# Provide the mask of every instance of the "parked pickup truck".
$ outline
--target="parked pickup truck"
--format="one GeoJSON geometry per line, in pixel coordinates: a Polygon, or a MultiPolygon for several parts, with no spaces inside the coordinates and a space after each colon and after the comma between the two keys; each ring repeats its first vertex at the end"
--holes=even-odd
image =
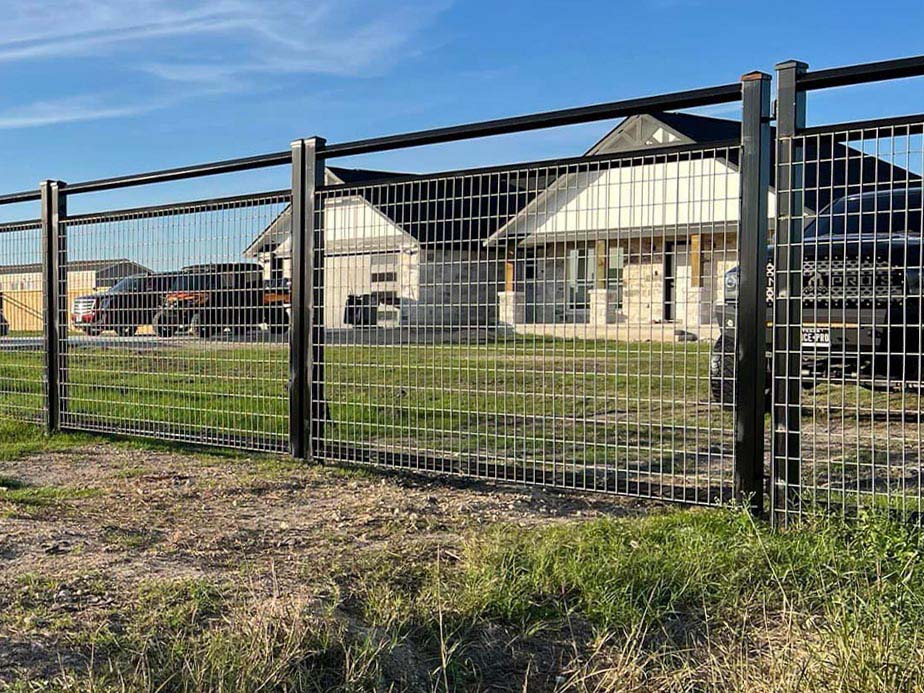
{"type": "MultiPolygon", "coordinates": [[[[889,191],[861,193],[838,199],[822,211],[804,230],[801,248],[801,320],[799,330],[802,383],[807,388],[821,380],[847,378],[868,389],[922,389],[922,300],[922,187],[901,187],[889,191]]],[[[725,273],[725,298],[715,312],[723,329],[713,348],[710,361],[710,383],[713,400],[729,406],[734,400],[735,327],[737,316],[738,268],[725,273]]],[[[768,340],[772,339],[774,267],[772,247],[767,272],[768,340]]]]}
{"type": "Polygon", "coordinates": [[[121,336],[130,336],[135,334],[142,325],[151,325],[167,291],[176,277],[176,273],[152,273],[129,276],[123,279],[105,292],[80,296],[74,299],[71,312],[71,321],[74,327],[90,335],[98,335],[107,330],[114,331],[121,336]]]}
{"type": "Polygon", "coordinates": [[[224,263],[190,266],[180,270],[154,318],[155,333],[162,337],[170,337],[180,332],[187,331],[194,336],[205,339],[227,330],[240,333],[265,325],[273,332],[284,332],[288,327],[289,291],[284,287],[264,283],[262,266],[256,263],[224,263]]]}

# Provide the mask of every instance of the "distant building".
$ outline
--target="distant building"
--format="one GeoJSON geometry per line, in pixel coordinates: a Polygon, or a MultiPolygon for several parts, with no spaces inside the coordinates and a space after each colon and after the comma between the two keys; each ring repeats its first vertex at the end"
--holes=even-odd
{"type": "MultiPolygon", "coordinates": [[[[433,177],[335,168],[326,169],[323,223],[325,234],[325,325],[336,328],[350,327],[348,307],[359,298],[374,305],[377,325],[488,326],[519,333],[567,337],[638,339],[713,338],[718,332],[713,306],[723,298],[723,275],[738,263],[740,196],[740,122],[691,114],[654,112],[626,118],[575,161],[433,177]]],[[[919,181],[919,176],[846,142],[817,138],[806,142],[806,157],[823,163],[805,171],[805,214],[809,217],[838,198],[882,186],[919,181]]],[[[287,208],[244,252],[263,263],[267,280],[290,278],[290,212],[287,208]]],[[[776,190],[771,179],[768,219],[772,234],[776,213],[776,190]]]]}
{"type": "MultiPolygon", "coordinates": [[[[489,248],[508,248],[506,283],[498,298],[500,321],[521,333],[600,338],[671,340],[678,336],[713,337],[717,332],[713,306],[723,298],[723,275],[737,264],[740,203],[740,122],[684,113],[648,113],[627,118],[589,149],[586,156],[617,155],[596,166],[583,163],[555,169],[559,175],[484,243],[489,248]]],[[[819,192],[804,197],[807,217],[835,200],[882,184],[900,185],[919,176],[851,146],[830,140],[807,142],[807,155],[827,164],[805,172],[805,189],[819,192]],[[817,156],[808,151],[812,146],[821,150],[817,156]]],[[[776,215],[776,192],[772,178],[767,210],[772,234],[776,215]]]]}
{"type": "MultiPolygon", "coordinates": [[[[348,307],[361,302],[379,327],[408,326],[441,329],[496,326],[497,294],[503,282],[503,266],[494,250],[486,249],[483,244],[527,199],[522,191],[508,188],[499,177],[488,183],[473,177],[418,179],[406,174],[336,168],[326,169],[327,184],[334,186],[324,198],[325,262],[325,325],[329,328],[350,328],[348,307]]],[[[291,277],[291,210],[287,207],[243,253],[264,263],[266,280],[283,280],[291,277]]]]}

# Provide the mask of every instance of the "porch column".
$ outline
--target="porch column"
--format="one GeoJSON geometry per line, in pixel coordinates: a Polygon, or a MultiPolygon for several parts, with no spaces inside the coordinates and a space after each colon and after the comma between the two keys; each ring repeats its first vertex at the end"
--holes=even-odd
{"type": "Polygon", "coordinates": [[[689,239],[690,271],[689,287],[677,288],[678,294],[681,290],[685,292],[684,301],[686,305],[684,322],[691,327],[699,327],[711,321],[711,316],[707,314],[704,321],[703,308],[704,282],[703,269],[703,243],[701,234],[691,234],[689,239]]]}
{"type": "Polygon", "coordinates": [[[608,241],[599,239],[595,244],[595,275],[594,288],[590,290],[589,295],[590,310],[589,315],[589,325],[604,325],[616,323],[617,319],[616,308],[617,294],[616,290],[608,289],[608,278],[609,262],[608,241]]]}
{"type": "Polygon", "coordinates": [[[514,330],[515,326],[525,322],[525,293],[516,290],[516,248],[508,250],[505,260],[504,269],[504,290],[498,293],[498,321],[501,327],[514,330]]]}

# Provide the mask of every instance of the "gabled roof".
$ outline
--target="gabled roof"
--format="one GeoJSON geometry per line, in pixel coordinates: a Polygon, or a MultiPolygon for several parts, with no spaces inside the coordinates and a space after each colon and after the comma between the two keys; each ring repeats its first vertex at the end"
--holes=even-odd
{"type": "MultiPolygon", "coordinates": [[[[655,153],[659,149],[681,145],[698,144],[706,145],[702,156],[720,160],[734,170],[738,167],[738,152],[736,148],[725,150],[708,151],[708,144],[723,142],[740,136],[740,123],[711,117],[680,113],[653,112],[631,116],[622,121],[589,149],[584,156],[626,153],[638,153],[640,158],[655,153]]],[[[588,174],[585,167],[579,165],[566,168],[564,173],[550,178],[548,186],[528,204],[483,243],[487,246],[493,246],[508,236],[518,242],[528,235],[524,230],[523,221],[541,211],[548,213],[548,197],[559,191],[572,192],[588,174]]],[[[556,196],[552,203],[562,204],[567,201],[556,196]]]]}
{"type": "MultiPolygon", "coordinates": [[[[515,175],[462,175],[457,176],[412,179],[392,185],[358,187],[344,191],[345,195],[360,196],[422,245],[438,244],[442,246],[451,245],[479,244],[492,235],[535,196],[536,191],[530,194],[515,175]]],[[[334,193],[330,199],[335,199],[338,193],[334,193]]]]}
{"type": "MultiPolygon", "coordinates": [[[[687,113],[653,112],[627,117],[588,150],[587,156],[638,152],[640,159],[650,152],[655,155],[659,149],[681,145],[704,144],[702,156],[715,158],[737,172],[741,152],[735,147],[710,151],[708,145],[740,140],[741,124],[737,121],[687,113]]],[[[830,137],[805,138],[805,162],[823,162],[829,166],[806,166],[804,173],[804,206],[807,213],[823,209],[835,200],[851,192],[864,191],[884,182],[908,182],[920,180],[920,176],[877,157],[865,153],[830,137]]],[[[486,241],[484,245],[492,245],[509,236],[518,241],[523,234],[521,221],[540,206],[557,190],[570,189],[577,180],[578,173],[568,171],[551,181],[549,187],[486,241]]],[[[771,192],[775,183],[775,149],[771,146],[771,192]]]]}
{"type": "MultiPolygon", "coordinates": [[[[287,205],[277,216],[250,244],[243,252],[244,257],[255,257],[261,253],[272,252],[289,237],[291,228],[291,205],[287,205]]],[[[343,168],[339,167],[326,167],[325,172],[325,185],[356,185],[364,183],[372,183],[387,179],[396,179],[410,175],[400,173],[376,170],[343,168]]]]}
{"type": "Polygon", "coordinates": [[[376,170],[360,169],[353,169],[338,167],[327,167],[326,171],[328,179],[328,184],[345,184],[352,185],[364,183],[368,183],[388,179],[399,178],[411,175],[406,173],[393,172],[376,170]]]}
{"type": "MultiPolygon", "coordinates": [[[[331,201],[339,199],[360,199],[383,214],[398,227],[422,245],[438,244],[442,247],[481,243],[505,223],[536,194],[535,188],[531,194],[519,186],[515,176],[489,175],[466,175],[426,178],[412,174],[335,168],[331,167],[326,170],[328,188],[325,199],[331,201]],[[386,180],[394,184],[382,184],[386,180]]],[[[291,206],[287,206],[243,253],[248,257],[275,250],[284,244],[291,234],[291,206]]]]}
{"type": "Polygon", "coordinates": [[[686,113],[668,112],[652,113],[652,117],[679,133],[689,138],[692,142],[701,143],[716,142],[725,140],[736,139],[740,138],[740,122],[731,120],[686,113]]]}
{"type": "MultiPolygon", "coordinates": [[[[117,267],[131,267],[134,273],[144,273],[152,271],[144,266],[125,258],[119,259],[75,261],[66,263],[66,269],[72,272],[85,271],[94,271],[98,272],[117,267]]],[[[33,273],[42,271],[42,263],[27,263],[12,265],[0,265],[0,275],[33,273]]]]}
{"type": "Polygon", "coordinates": [[[726,141],[740,138],[740,122],[692,114],[656,111],[627,117],[594,144],[584,155],[591,155],[655,149],[680,145],[726,141]]]}

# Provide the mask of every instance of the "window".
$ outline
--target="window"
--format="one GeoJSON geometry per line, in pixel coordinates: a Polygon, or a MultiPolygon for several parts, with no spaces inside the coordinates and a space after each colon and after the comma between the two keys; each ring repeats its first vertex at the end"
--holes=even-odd
{"type": "Polygon", "coordinates": [[[617,310],[622,310],[623,306],[623,288],[624,276],[625,254],[624,248],[616,246],[611,246],[608,250],[607,278],[607,288],[615,293],[615,305],[617,310]]]}
{"type": "Polygon", "coordinates": [[[922,188],[902,189],[876,193],[866,193],[838,199],[821,212],[817,220],[808,225],[804,232],[804,238],[809,238],[855,234],[878,234],[887,235],[899,233],[920,236],[922,232],[922,188]]]}
{"type": "Polygon", "coordinates": [[[388,282],[392,282],[397,281],[397,272],[391,271],[385,272],[372,272],[371,279],[372,283],[388,282]]]}
{"type": "Polygon", "coordinates": [[[569,248],[566,265],[566,276],[568,308],[574,310],[583,310],[589,308],[589,291],[594,287],[596,271],[595,252],[592,247],[569,248]]]}
{"type": "Polygon", "coordinates": [[[284,271],[283,258],[275,256],[272,256],[270,260],[270,275],[269,280],[272,282],[278,282],[283,280],[284,276],[284,271]]]}
{"type": "Polygon", "coordinates": [[[398,277],[398,256],[394,252],[389,254],[375,255],[371,257],[371,280],[372,284],[390,282],[396,282],[398,277]]]}

